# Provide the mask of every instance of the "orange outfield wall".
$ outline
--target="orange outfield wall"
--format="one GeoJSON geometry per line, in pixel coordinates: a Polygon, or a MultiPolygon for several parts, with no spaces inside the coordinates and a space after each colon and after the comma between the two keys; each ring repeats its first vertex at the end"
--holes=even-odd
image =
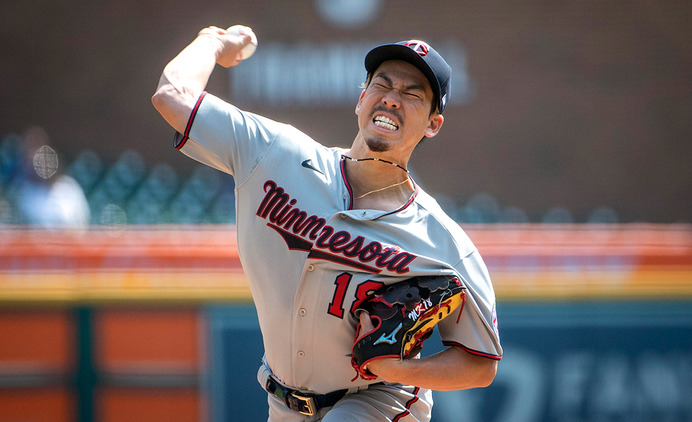
{"type": "MultiPolygon", "coordinates": [[[[153,301],[195,302],[252,300],[238,257],[235,226],[132,226],[120,228],[97,227],[82,232],[33,230],[19,227],[0,231],[0,303],[75,303],[153,301]]],[[[692,225],[627,224],[623,225],[464,225],[488,265],[499,300],[518,300],[592,298],[624,299],[631,298],[692,298],[692,225]]]]}
{"type": "MultiPolygon", "coordinates": [[[[146,307],[123,307],[118,306],[95,309],[92,318],[93,329],[90,347],[96,378],[89,392],[93,397],[93,420],[105,422],[159,420],[187,422],[205,419],[203,413],[205,397],[200,388],[205,368],[204,320],[196,308],[146,307]]],[[[41,309],[18,307],[0,309],[0,421],[26,421],[51,422],[85,420],[76,416],[81,412],[77,378],[85,376],[80,370],[77,317],[71,308],[59,306],[41,309]]]]}

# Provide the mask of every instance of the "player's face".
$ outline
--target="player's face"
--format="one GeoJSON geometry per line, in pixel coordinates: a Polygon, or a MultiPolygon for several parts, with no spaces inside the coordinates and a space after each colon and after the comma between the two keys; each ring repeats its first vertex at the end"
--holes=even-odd
{"type": "Polygon", "coordinates": [[[433,137],[439,130],[443,121],[442,116],[436,113],[430,114],[431,106],[434,95],[427,79],[416,67],[404,61],[393,60],[384,62],[374,73],[369,85],[361,94],[356,110],[360,132],[364,141],[371,151],[380,152],[397,150],[410,154],[422,137],[433,137]]]}

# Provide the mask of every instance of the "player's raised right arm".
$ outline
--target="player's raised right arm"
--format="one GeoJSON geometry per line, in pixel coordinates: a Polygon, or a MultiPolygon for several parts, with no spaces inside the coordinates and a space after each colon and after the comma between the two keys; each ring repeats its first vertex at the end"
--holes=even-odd
{"type": "Polygon", "coordinates": [[[201,30],[196,39],[178,54],[164,69],[156,91],[152,98],[152,103],[157,110],[172,127],[182,133],[185,129],[190,114],[199,96],[203,91],[216,64],[226,67],[236,66],[239,62],[239,52],[252,41],[250,35],[237,35],[229,34],[226,30],[212,26],[201,30]]]}

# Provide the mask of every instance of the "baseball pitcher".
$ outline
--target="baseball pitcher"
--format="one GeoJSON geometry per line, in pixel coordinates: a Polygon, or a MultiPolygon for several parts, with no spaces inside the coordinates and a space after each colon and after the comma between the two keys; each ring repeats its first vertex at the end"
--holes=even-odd
{"type": "Polygon", "coordinates": [[[268,394],[269,421],[430,421],[433,390],[453,390],[487,386],[493,381],[502,352],[496,322],[495,295],[485,264],[467,235],[413,179],[407,168],[412,151],[422,139],[436,136],[444,123],[443,112],[448,101],[451,69],[435,49],[423,41],[413,40],[377,46],[364,57],[367,74],[360,97],[354,99],[358,131],[349,149],[324,146],[296,128],[235,107],[204,90],[216,64],[232,68],[248,57],[247,46],[257,41],[249,27],[231,30],[208,26],[197,37],[166,66],[152,100],[157,110],[176,131],[175,148],[195,160],[234,176],[235,182],[238,251],[257,309],[265,353],[257,377],[268,394]],[[432,356],[420,357],[419,351],[436,326],[446,349],[432,356]]]}

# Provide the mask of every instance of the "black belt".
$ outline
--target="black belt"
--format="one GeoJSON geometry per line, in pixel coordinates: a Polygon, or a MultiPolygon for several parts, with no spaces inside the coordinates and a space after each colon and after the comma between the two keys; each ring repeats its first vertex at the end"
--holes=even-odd
{"type": "Polygon", "coordinates": [[[347,394],[348,389],[339,390],[324,394],[320,394],[306,393],[286,387],[280,383],[271,375],[269,375],[265,388],[269,392],[284,402],[287,407],[295,411],[305,415],[311,416],[317,413],[320,409],[332,406],[347,394]]]}

